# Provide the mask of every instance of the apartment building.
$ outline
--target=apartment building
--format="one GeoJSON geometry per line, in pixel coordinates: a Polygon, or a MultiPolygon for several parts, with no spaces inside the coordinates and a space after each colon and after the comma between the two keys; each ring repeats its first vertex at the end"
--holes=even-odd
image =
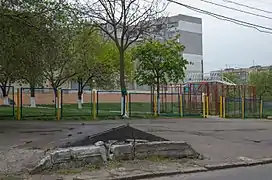
{"type": "Polygon", "coordinates": [[[246,68],[227,68],[220,70],[212,71],[210,72],[211,76],[214,75],[221,75],[225,73],[233,73],[237,75],[238,79],[240,84],[244,84],[248,82],[249,74],[253,72],[268,71],[272,66],[264,66],[256,65],[258,66],[253,66],[246,68]]]}
{"type": "MultiPolygon", "coordinates": [[[[180,14],[178,15],[172,16],[165,18],[155,25],[157,26],[154,34],[152,34],[152,29],[151,32],[152,36],[156,39],[163,41],[170,39],[176,36],[176,35],[180,35],[178,42],[185,46],[185,49],[183,53],[183,57],[187,59],[190,63],[187,67],[185,74],[186,74],[185,81],[191,77],[191,74],[200,74],[199,79],[203,78],[202,73],[204,72],[203,67],[203,51],[202,28],[202,19],[200,18],[180,14]]],[[[148,87],[140,87],[135,84],[135,89],[145,89],[148,87]]]]}
{"type": "Polygon", "coordinates": [[[179,14],[179,15],[168,17],[166,33],[165,34],[165,38],[168,39],[173,37],[178,34],[180,35],[179,42],[185,46],[185,49],[183,54],[184,58],[185,58],[193,64],[188,65],[187,67],[186,74],[193,73],[203,73],[203,50],[202,29],[202,19],[200,18],[184,15],[179,14]]]}

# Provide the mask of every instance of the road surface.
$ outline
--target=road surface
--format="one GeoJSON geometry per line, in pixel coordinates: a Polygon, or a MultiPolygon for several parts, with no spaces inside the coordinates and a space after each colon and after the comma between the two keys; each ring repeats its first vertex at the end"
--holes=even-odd
{"type": "Polygon", "coordinates": [[[272,165],[267,165],[263,166],[257,166],[253,167],[239,168],[224,170],[215,171],[199,173],[192,174],[186,175],[181,175],[165,177],[150,179],[153,180],[271,180],[272,178],[272,165]]]}

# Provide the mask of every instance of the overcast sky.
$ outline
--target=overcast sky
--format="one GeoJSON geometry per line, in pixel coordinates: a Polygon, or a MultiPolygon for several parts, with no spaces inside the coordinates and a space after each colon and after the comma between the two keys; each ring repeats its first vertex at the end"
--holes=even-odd
{"type": "MultiPolygon", "coordinates": [[[[181,14],[190,15],[202,18],[203,28],[204,71],[208,72],[212,70],[222,69],[228,67],[246,67],[254,65],[268,65],[272,64],[272,34],[267,34],[259,32],[257,30],[237,25],[230,22],[219,20],[207,15],[201,14],[187,9],[172,3],[168,7],[168,12],[172,15],[181,14]]],[[[272,28],[272,20],[266,19],[219,7],[196,0],[177,0],[177,1],[205,10],[226,16],[253,23],[272,28]]],[[[231,0],[237,2],[263,9],[268,11],[272,11],[272,0],[231,0]]],[[[223,0],[210,0],[210,1],[245,10],[271,17],[272,19],[272,13],[269,14],[261,12],[224,2],[223,0]]]]}

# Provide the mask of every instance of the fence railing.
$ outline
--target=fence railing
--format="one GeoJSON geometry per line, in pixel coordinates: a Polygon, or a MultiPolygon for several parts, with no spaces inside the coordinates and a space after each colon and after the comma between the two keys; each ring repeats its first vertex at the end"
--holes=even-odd
{"type": "MultiPolygon", "coordinates": [[[[36,88],[32,90],[29,88],[20,88],[18,92],[11,86],[9,93],[9,104],[5,98],[1,98],[0,113],[0,118],[5,119],[9,117],[13,119],[59,119],[94,119],[98,118],[103,119],[109,119],[121,117],[122,102],[121,104],[121,91],[100,91],[84,90],[81,96],[76,89],[61,89],[56,91],[52,88],[36,88]]],[[[208,96],[201,94],[193,94],[189,95],[185,93],[184,94],[176,93],[161,93],[158,100],[156,93],[146,92],[129,92],[126,98],[125,108],[128,116],[133,118],[159,116],[184,117],[206,117],[213,114],[209,110],[211,104],[208,96]]],[[[272,114],[272,101],[248,98],[242,98],[220,97],[220,102],[218,104],[220,111],[219,116],[223,118],[264,118],[272,114]]]]}
{"type": "Polygon", "coordinates": [[[272,99],[265,99],[263,100],[262,111],[263,111],[262,116],[265,118],[269,117],[267,116],[272,116],[272,99]]]}
{"type": "Polygon", "coordinates": [[[240,97],[242,98],[237,98],[221,97],[220,104],[220,111],[221,109],[220,117],[227,118],[243,118],[241,119],[250,118],[263,118],[263,101],[260,99],[246,98],[240,97]]]}
{"type": "Polygon", "coordinates": [[[0,99],[0,119],[12,119],[14,118],[16,113],[15,110],[16,103],[17,99],[15,99],[15,94],[14,87],[12,86],[6,86],[7,96],[3,96],[3,94],[0,99]]]}

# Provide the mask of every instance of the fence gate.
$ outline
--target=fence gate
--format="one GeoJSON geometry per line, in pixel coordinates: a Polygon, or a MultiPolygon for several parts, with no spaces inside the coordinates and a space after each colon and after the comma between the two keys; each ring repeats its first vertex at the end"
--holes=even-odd
{"type": "Polygon", "coordinates": [[[203,115],[203,92],[204,85],[200,84],[186,84],[188,85],[184,87],[183,100],[183,115],[186,116],[202,117],[203,115]]]}

